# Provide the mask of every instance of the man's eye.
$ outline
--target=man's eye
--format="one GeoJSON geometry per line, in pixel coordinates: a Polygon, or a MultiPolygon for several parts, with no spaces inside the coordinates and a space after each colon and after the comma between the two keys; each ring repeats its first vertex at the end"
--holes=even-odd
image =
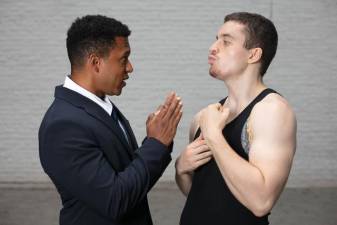
{"type": "Polygon", "coordinates": [[[231,43],[225,40],[223,41],[225,45],[229,45],[227,44],[231,43]]]}
{"type": "Polygon", "coordinates": [[[125,63],[129,60],[126,58],[122,58],[121,61],[122,64],[127,64],[125,63]]]}

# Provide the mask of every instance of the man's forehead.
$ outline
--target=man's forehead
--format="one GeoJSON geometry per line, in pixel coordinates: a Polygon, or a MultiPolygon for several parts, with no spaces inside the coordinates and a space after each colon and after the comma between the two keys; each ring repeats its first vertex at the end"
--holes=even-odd
{"type": "Polygon", "coordinates": [[[220,28],[217,35],[218,38],[225,37],[226,37],[230,38],[235,39],[239,37],[237,36],[244,35],[244,30],[245,26],[244,25],[234,21],[227,21],[229,22],[225,22],[220,28]]]}
{"type": "Polygon", "coordinates": [[[130,48],[129,42],[127,37],[116,37],[115,40],[115,46],[119,48],[130,48]]]}

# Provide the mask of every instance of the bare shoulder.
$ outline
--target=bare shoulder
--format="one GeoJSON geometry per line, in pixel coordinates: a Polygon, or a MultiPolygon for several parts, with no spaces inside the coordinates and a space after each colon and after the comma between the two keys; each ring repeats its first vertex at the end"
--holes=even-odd
{"type": "Polygon", "coordinates": [[[283,116],[291,117],[295,117],[295,114],[291,106],[285,98],[278,94],[274,93],[268,95],[263,99],[255,105],[251,113],[252,118],[253,117],[264,117],[269,115],[272,117],[280,117],[278,116],[285,117],[283,116]]]}
{"type": "Polygon", "coordinates": [[[192,142],[194,139],[194,137],[199,127],[199,122],[202,110],[200,110],[193,118],[191,122],[189,134],[189,142],[192,142]]]}
{"type": "Polygon", "coordinates": [[[285,134],[294,134],[296,131],[296,117],[294,112],[291,106],[285,98],[275,93],[273,93],[268,95],[262,100],[254,106],[250,116],[250,123],[255,131],[254,133],[262,132],[279,131],[283,130],[285,134]]]}

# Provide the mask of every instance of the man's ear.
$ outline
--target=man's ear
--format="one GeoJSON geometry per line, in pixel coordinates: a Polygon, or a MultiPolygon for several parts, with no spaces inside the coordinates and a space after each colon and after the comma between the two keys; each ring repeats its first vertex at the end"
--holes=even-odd
{"type": "Polygon", "coordinates": [[[100,71],[100,69],[102,62],[101,63],[101,58],[96,55],[97,54],[92,53],[91,55],[90,53],[87,59],[87,62],[89,66],[92,70],[94,72],[98,74],[100,71]]]}
{"type": "Polygon", "coordinates": [[[250,53],[248,54],[250,54],[248,59],[248,63],[252,64],[256,63],[260,61],[262,57],[263,51],[261,48],[253,48],[249,50],[250,53]]]}

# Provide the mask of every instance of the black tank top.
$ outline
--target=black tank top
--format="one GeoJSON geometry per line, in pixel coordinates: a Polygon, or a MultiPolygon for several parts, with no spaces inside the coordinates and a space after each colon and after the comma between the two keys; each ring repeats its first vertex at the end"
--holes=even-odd
{"type": "MultiPolygon", "coordinates": [[[[257,217],[236,199],[227,186],[222,176],[214,159],[212,159],[206,164],[198,168],[194,173],[191,189],[181,216],[180,223],[182,225],[264,225],[269,224],[268,219],[268,214],[262,217],[257,217]]],[[[223,134],[228,143],[238,155],[248,161],[248,153],[242,140],[245,124],[255,104],[262,100],[267,95],[271,93],[278,93],[271,89],[265,89],[233,120],[224,127],[223,134]]],[[[200,135],[200,127],[196,133],[195,138],[200,135]]],[[[225,102],[226,98],[220,101],[221,105],[225,102]]]]}

